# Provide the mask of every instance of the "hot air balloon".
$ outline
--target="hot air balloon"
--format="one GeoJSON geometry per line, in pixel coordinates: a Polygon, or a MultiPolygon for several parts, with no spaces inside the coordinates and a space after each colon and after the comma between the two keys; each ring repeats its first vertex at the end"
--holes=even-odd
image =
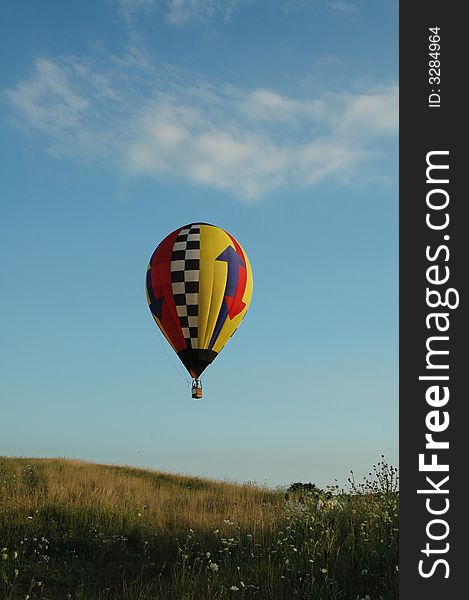
{"type": "Polygon", "coordinates": [[[234,333],[246,314],[251,299],[253,286],[252,271],[248,258],[240,244],[231,234],[211,224],[198,222],[182,226],[171,233],[158,245],[151,258],[147,269],[146,284],[147,299],[151,313],[157,325],[182,362],[192,378],[192,398],[202,398],[202,386],[199,378],[202,373],[213,361],[234,333]]]}

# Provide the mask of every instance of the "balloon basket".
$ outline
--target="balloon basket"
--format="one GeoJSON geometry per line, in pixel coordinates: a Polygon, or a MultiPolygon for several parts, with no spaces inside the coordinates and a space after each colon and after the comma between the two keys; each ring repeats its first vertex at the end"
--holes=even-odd
{"type": "Polygon", "coordinates": [[[198,399],[202,398],[203,394],[202,385],[200,381],[196,379],[195,379],[192,384],[192,398],[194,399],[198,399]]]}

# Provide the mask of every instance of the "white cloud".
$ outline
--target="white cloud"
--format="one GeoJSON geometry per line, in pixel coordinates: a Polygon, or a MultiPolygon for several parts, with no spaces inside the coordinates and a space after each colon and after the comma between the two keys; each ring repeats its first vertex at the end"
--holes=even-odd
{"type": "Polygon", "coordinates": [[[14,90],[9,90],[8,95],[11,101],[30,123],[35,123],[38,128],[50,133],[58,132],[76,127],[80,119],[80,115],[88,106],[88,100],[70,87],[67,73],[52,61],[38,58],[35,62],[36,73],[34,78],[28,81],[20,82],[14,90]],[[47,104],[42,101],[45,96],[48,100],[47,104]]]}
{"type": "Polygon", "coordinates": [[[158,0],[117,0],[118,12],[119,14],[124,20],[129,21],[135,16],[141,13],[147,14],[149,13],[158,6],[159,2],[158,0]]]}
{"type": "Polygon", "coordinates": [[[41,133],[46,138],[49,151],[56,156],[92,160],[99,158],[129,176],[149,176],[159,179],[179,179],[195,185],[208,186],[247,200],[257,199],[286,184],[310,186],[326,178],[340,179],[369,163],[382,141],[397,133],[397,86],[390,85],[358,94],[344,93],[305,99],[290,98],[271,89],[261,88],[247,91],[228,85],[217,86],[191,79],[186,72],[183,76],[168,67],[153,64],[144,56],[134,51],[123,57],[110,57],[107,63],[98,67],[71,58],[54,61],[44,58],[36,60],[34,75],[5,92],[19,123],[41,133]]]}
{"type": "Polygon", "coordinates": [[[252,0],[117,0],[118,4],[118,11],[120,15],[124,20],[129,21],[140,14],[148,14],[154,10],[158,10],[164,13],[166,19],[171,25],[182,26],[194,21],[207,21],[216,16],[222,16],[225,20],[229,19],[237,5],[252,0]]]}
{"type": "Polygon", "coordinates": [[[215,0],[170,0],[167,12],[167,17],[169,22],[175,25],[182,25],[190,21],[203,19],[204,20],[214,16],[214,14],[220,9],[220,3],[215,0]]]}
{"type": "Polygon", "coordinates": [[[276,121],[286,121],[291,122],[301,120],[313,116],[315,109],[315,102],[303,102],[288,98],[272,90],[260,88],[251,92],[244,97],[241,102],[241,109],[247,116],[253,119],[276,121]]]}
{"type": "Polygon", "coordinates": [[[396,85],[391,87],[377,88],[369,93],[352,96],[346,98],[346,102],[344,107],[343,118],[338,125],[339,130],[347,130],[348,133],[353,133],[357,135],[365,133],[378,135],[381,134],[391,134],[397,131],[398,125],[398,89],[396,85]]]}
{"type": "Polygon", "coordinates": [[[357,7],[354,3],[341,0],[328,0],[328,5],[331,9],[335,11],[344,13],[349,14],[357,11],[357,7]]]}
{"type": "MultiPolygon", "coordinates": [[[[242,5],[256,3],[260,0],[115,0],[119,16],[128,22],[142,15],[147,16],[156,11],[163,15],[167,22],[171,25],[180,27],[195,22],[207,22],[216,17],[220,17],[226,21],[229,21],[234,11],[242,5]]],[[[358,9],[356,4],[348,0],[270,0],[270,6],[272,10],[282,11],[288,11],[293,9],[302,10],[314,8],[323,3],[334,12],[346,14],[355,13],[358,9]]]]}

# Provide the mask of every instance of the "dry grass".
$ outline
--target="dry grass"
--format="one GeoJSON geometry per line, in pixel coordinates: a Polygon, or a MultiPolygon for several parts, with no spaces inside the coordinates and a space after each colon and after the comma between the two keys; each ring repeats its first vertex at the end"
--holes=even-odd
{"type": "MultiPolygon", "coordinates": [[[[186,530],[190,528],[207,529],[223,527],[224,519],[234,521],[244,529],[255,530],[270,529],[275,515],[283,513],[283,497],[277,493],[251,485],[239,485],[202,478],[120,466],[92,464],[76,460],[19,458],[5,460],[0,459],[0,467],[10,483],[8,492],[2,499],[2,510],[27,513],[54,504],[71,507],[90,508],[97,511],[118,513],[133,516],[137,520],[144,519],[147,525],[161,532],[173,531],[175,527],[186,530]],[[10,485],[16,479],[16,485],[10,485]]],[[[0,474],[0,491],[2,486],[0,474]]]]}
{"type": "Polygon", "coordinates": [[[318,510],[314,496],[306,497],[304,503],[285,501],[283,492],[252,485],[243,485],[134,468],[57,459],[0,458],[0,600],[206,600],[237,597],[259,600],[362,600],[368,596],[374,600],[393,600],[397,598],[398,500],[396,471],[384,463],[379,463],[369,481],[359,484],[351,483],[351,492],[337,496],[333,501],[338,506],[318,510]]]}

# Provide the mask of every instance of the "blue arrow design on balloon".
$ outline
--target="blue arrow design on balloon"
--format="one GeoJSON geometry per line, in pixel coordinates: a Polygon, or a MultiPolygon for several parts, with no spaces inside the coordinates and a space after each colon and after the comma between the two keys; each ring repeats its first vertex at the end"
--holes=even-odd
{"type": "Polygon", "coordinates": [[[224,297],[218,318],[208,348],[211,350],[215,342],[228,315],[228,308],[225,296],[234,297],[238,286],[239,270],[239,266],[246,266],[242,258],[232,246],[228,246],[215,260],[226,261],[228,269],[226,286],[224,294],[224,297]]]}
{"type": "Polygon", "coordinates": [[[150,307],[151,312],[161,321],[162,321],[162,312],[164,297],[163,297],[155,299],[151,304],[150,307]]]}
{"type": "Polygon", "coordinates": [[[228,246],[217,258],[216,260],[224,261],[227,262],[228,268],[227,281],[224,296],[234,297],[238,286],[239,265],[246,266],[242,258],[232,246],[228,246]]]}
{"type": "Polygon", "coordinates": [[[150,302],[150,311],[162,322],[162,313],[163,303],[164,297],[159,298],[155,298],[155,297],[151,283],[151,273],[150,268],[147,272],[147,289],[150,302]]]}

